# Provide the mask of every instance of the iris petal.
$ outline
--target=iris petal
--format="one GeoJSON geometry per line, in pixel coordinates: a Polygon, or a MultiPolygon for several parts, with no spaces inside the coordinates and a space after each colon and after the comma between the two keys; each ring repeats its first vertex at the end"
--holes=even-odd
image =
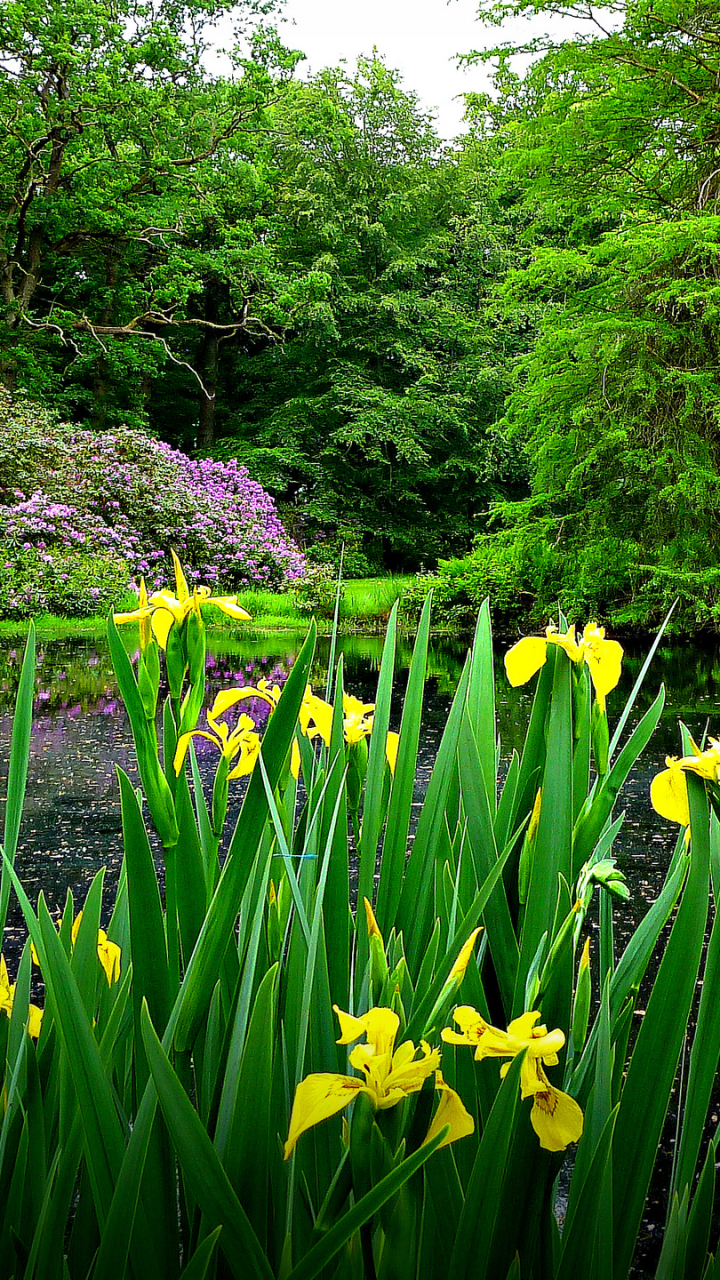
{"type": "Polygon", "coordinates": [[[585,651],[585,659],[600,707],[604,708],[606,696],[617,686],[621,673],[623,650],[618,642],[604,639],[590,641],[585,651]]]}
{"type": "Polygon", "coordinates": [[[556,1152],[565,1150],[570,1143],[579,1141],[582,1134],[584,1121],[583,1112],[575,1100],[565,1093],[548,1086],[546,1090],[535,1094],[530,1118],[533,1127],[540,1141],[540,1146],[547,1150],[556,1152]]]}
{"type": "Polygon", "coordinates": [[[650,794],[652,806],[659,815],[683,826],[688,826],[690,821],[686,779],[683,771],[678,764],[674,765],[654,777],[652,781],[650,794]]]}
{"type": "Polygon", "coordinates": [[[436,1088],[441,1094],[440,1101],[423,1143],[431,1142],[446,1124],[450,1126],[449,1132],[440,1145],[440,1148],[474,1132],[474,1121],[457,1093],[444,1082],[441,1072],[436,1072],[436,1088]]]}
{"type": "Polygon", "coordinates": [[[547,642],[552,643],[563,649],[571,660],[576,663],[581,663],[583,658],[582,648],[577,643],[575,627],[571,624],[566,633],[559,633],[553,628],[546,628],[547,642]]]}
{"type": "Polygon", "coordinates": [[[251,620],[251,616],[245,609],[238,605],[234,597],[225,598],[219,597],[210,597],[208,603],[211,603],[218,607],[225,615],[237,620],[251,620]]]}
{"type": "Polygon", "coordinates": [[[515,687],[525,684],[547,661],[547,639],[539,637],[524,637],[505,655],[505,666],[508,679],[511,685],[515,687]]]}
{"type": "Polygon", "coordinates": [[[399,741],[399,733],[391,731],[387,733],[386,742],[386,757],[392,774],[394,775],[396,765],[399,741]]]}
{"type": "Polygon", "coordinates": [[[342,1110],[354,1099],[360,1091],[365,1091],[365,1086],[359,1078],[325,1073],[318,1073],[307,1077],[298,1085],[295,1095],[290,1122],[288,1138],[284,1148],[284,1159],[288,1159],[299,1138],[305,1131],[342,1110]]]}
{"type": "Polygon", "coordinates": [[[175,620],[172,613],[168,610],[164,608],[157,608],[152,612],[151,624],[153,633],[161,648],[165,650],[167,645],[167,641],[170,630],[173,625],[175,620]]]}

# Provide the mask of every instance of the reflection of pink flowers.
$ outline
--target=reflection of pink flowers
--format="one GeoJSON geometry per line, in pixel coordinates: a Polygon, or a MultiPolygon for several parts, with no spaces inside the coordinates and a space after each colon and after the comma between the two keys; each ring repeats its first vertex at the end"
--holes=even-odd
{"type": "MultiPolygon", "coordinates": [[[[84,718],[102,717],[108,721],[124,722],[125,711],[114,682],[108,655],[81,641],[53,644],[39,652],[34,695],[35,722],[50,718],[67,726],[84,718]],[[56,661],[61,654],[63,665],[56,661]]],[[[263,676],[282,688],[293,660],[293,655],[272,658],[265,655],[238,663],[238,654],[208,653],[206,705],[210,705],[216,693],[223,689],[256,685],[263,676]]],[[[15,659],[8,657],[5,669],[0,666],[0,715],[10,710],[14,702],[20,667],[16,650],[15,659]]],[[[263,699],[253,699],[245,708],[262,728],[265,724],[270,710],[263,699]]]]}

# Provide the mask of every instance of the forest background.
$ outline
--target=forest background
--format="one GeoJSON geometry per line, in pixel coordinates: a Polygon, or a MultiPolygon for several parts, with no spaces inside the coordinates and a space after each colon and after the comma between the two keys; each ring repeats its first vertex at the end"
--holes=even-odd
{"type": "MultiPolygon", "coordinates": [[[[28,398],[59,420],[105,433],[139,429],[192,456],[239,460],[275,499],[286,528],[316,559],[333,561],[344,541],[351,573],[432,572],[445,615],[459,622],[489,593],[498,624],[545,619],[556,606],[628,629],[652,625],[678,595],[677,626],[717,630],[720,620],[720,372],[718,368],[720,237],[720,15],[711,0],[637,0],[596,11],[594,37],[530,47],[535,56],[521,75],[508,46],[489,52],[496,66],[493,96],[468,96],[469,132],[450,144],[379,55],[299,80],[299,54],[280,43],[270,1],[6,0],[0,14],[0,382],[21,405],[28,398]],[[216,24],[230,9],[237,26],[226,74],[210,71],[207,54],[216,24]]],[[[581,13],[553,1],[503,0],[480,9],[485,22],[534,11],[581,13]]]]}

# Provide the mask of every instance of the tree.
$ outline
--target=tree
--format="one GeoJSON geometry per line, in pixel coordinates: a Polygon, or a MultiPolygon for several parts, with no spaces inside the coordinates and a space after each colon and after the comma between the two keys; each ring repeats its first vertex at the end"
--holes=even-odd
{"type": "Polygon", "coordinates": [[[502,404],[509,358],[518,346],[518,334],[490,314],[489,292],[508,255],[502,229],[496,231],[487,148],[476,142],[462,151],[444,147],[412,94],[403,92],[397,74],[378,57],[360,60],[354,77],[336,68],[295,86],[274,108],[266,168],[276,168],[276,214],[270,232],[275,259],[296,289],[294,301],[281,298],[292,317],[282,344],[229,353],[227,378],[234,391],[224,397],[222,448],[249,461],[263,483],[302,513],[310,528],[328,527],[361,539],[370,558],[399,567],[426,563],[454,548],[466,547],[491,498],[503,492],[504,446],[490,430],[502,404]]]}
{"type": "MultiPolygon", "coordinates": [[[[209,29],[221,13],[232,8],[237,22],[252,23],[262,6],[250,0],[239,6],[228,0],[162,0],[149,7],[127,0],[9,0],[0,11],[0,332],[2,381],[90,413],[99,426],[119,419],[142,421],[151,384],[168,359],[196,374],[186,350],[204,342],[209,351],[202,368],[212,371],[212,342],[267,331],[257,299],[257,260],[248,273],[241,251],[234,261],[227,306],[220,317],[213,302],[214,276],[227,270],[228,255],[209,272],[198,246],[218,217],[217,190],[230,165],[239,206],[254,202],[257,182],[252,163],[253,139],[296,59],[260,28],[254,35],[250,58],[234,52],[230,77],[211,77],[203,61],[209,29]]],[[[236,218],[235,243],[243,248],[236,218]]]]}
{"type": "Polygon", "coordinates": [[[555,245],[533,245],[524,268],[509,275],[503,288],[509,313],[534,307],[542,316],[537,344],[519,366],[517,390],[509,402],[508,422],[527,451],[531,478],[531,503],[499,512],[525,545],[533,527],[536,563],[555,553],[556,576],[545,590],[568,593],[567,566],[585,585],[576,595],[593,600],[592,576],[605,579],[593,602],[635,622],[661,609],[677,590],[686,591],[688,570],[696,572],[692,607],[698,620],[718,615],[717,551],[720,492],[720,329],[718,322],[720,267],[720,130],[720,19],[715,7],[691,0],[638,0],[624,8],[622,27],[549,50],[520,81],[501,58],[498,102],[483,104],[504,160],[508,190],[524,187],[524,197],[547,223],[556,217],[555,245]]]}
{"type": "MultiPolygon", "coordinates": [[[[501,322],[490,293],[510,254],[510,236],[492,192],[493,149],[476,138],[463,149],[444,148],[415,99],[378,57],[362,60],[355,76],[330,69],[302,85],[291,78],[298,57],[261,24],[254,29],[249,57],[234,52],[230,76],[209,76],[202,56],[212,24],[231,0],[161,0],[151,8],[102,0],[15,0],[0,13],[0,197],[0,380],[100,429],[148,426],[184,450],[236,455],[305,523],[309,536],[324,528],[360,542],[368,563],[411,566],[466,547],[493,498],[507,495],[508,450],[493,428],[503,403],[509,363],[525,340],[518,326],[501,322]]],[[[248,0],[238,14],[254,22],[258,4],[248,0]]]]}

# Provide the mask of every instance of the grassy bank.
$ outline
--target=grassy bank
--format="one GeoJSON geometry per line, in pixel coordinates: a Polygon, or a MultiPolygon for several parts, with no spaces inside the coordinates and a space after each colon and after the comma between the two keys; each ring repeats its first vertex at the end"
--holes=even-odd
{"type": "MultiPolygon", "coordinates": [[[[412,580],[410,576],[350,580],[345,585],[341,613],[341,631],[383,629],[395,600],[412,580]]],[[[304,630],[310,617],[298,609],[293,594],[257,590],[238,593],[238,602],[251,614],[252,621],[244,626],[253,630],[304,630]]],[[[67,618],[43,613],[34,619],[39,639],[58,639],[66,637],[104,635],[107,620],[103,615],[87,618],[67,618]]],[[[0,620],[0,639],[16,637],[28,633],[29,620],[0,620]]],[[[317,622],[320,633],[331,631],[332,619],[319,617],[317,622]]],[[[117,608],[131,610],[136,601],[133,595],[122,602],[117,608]]]]}

